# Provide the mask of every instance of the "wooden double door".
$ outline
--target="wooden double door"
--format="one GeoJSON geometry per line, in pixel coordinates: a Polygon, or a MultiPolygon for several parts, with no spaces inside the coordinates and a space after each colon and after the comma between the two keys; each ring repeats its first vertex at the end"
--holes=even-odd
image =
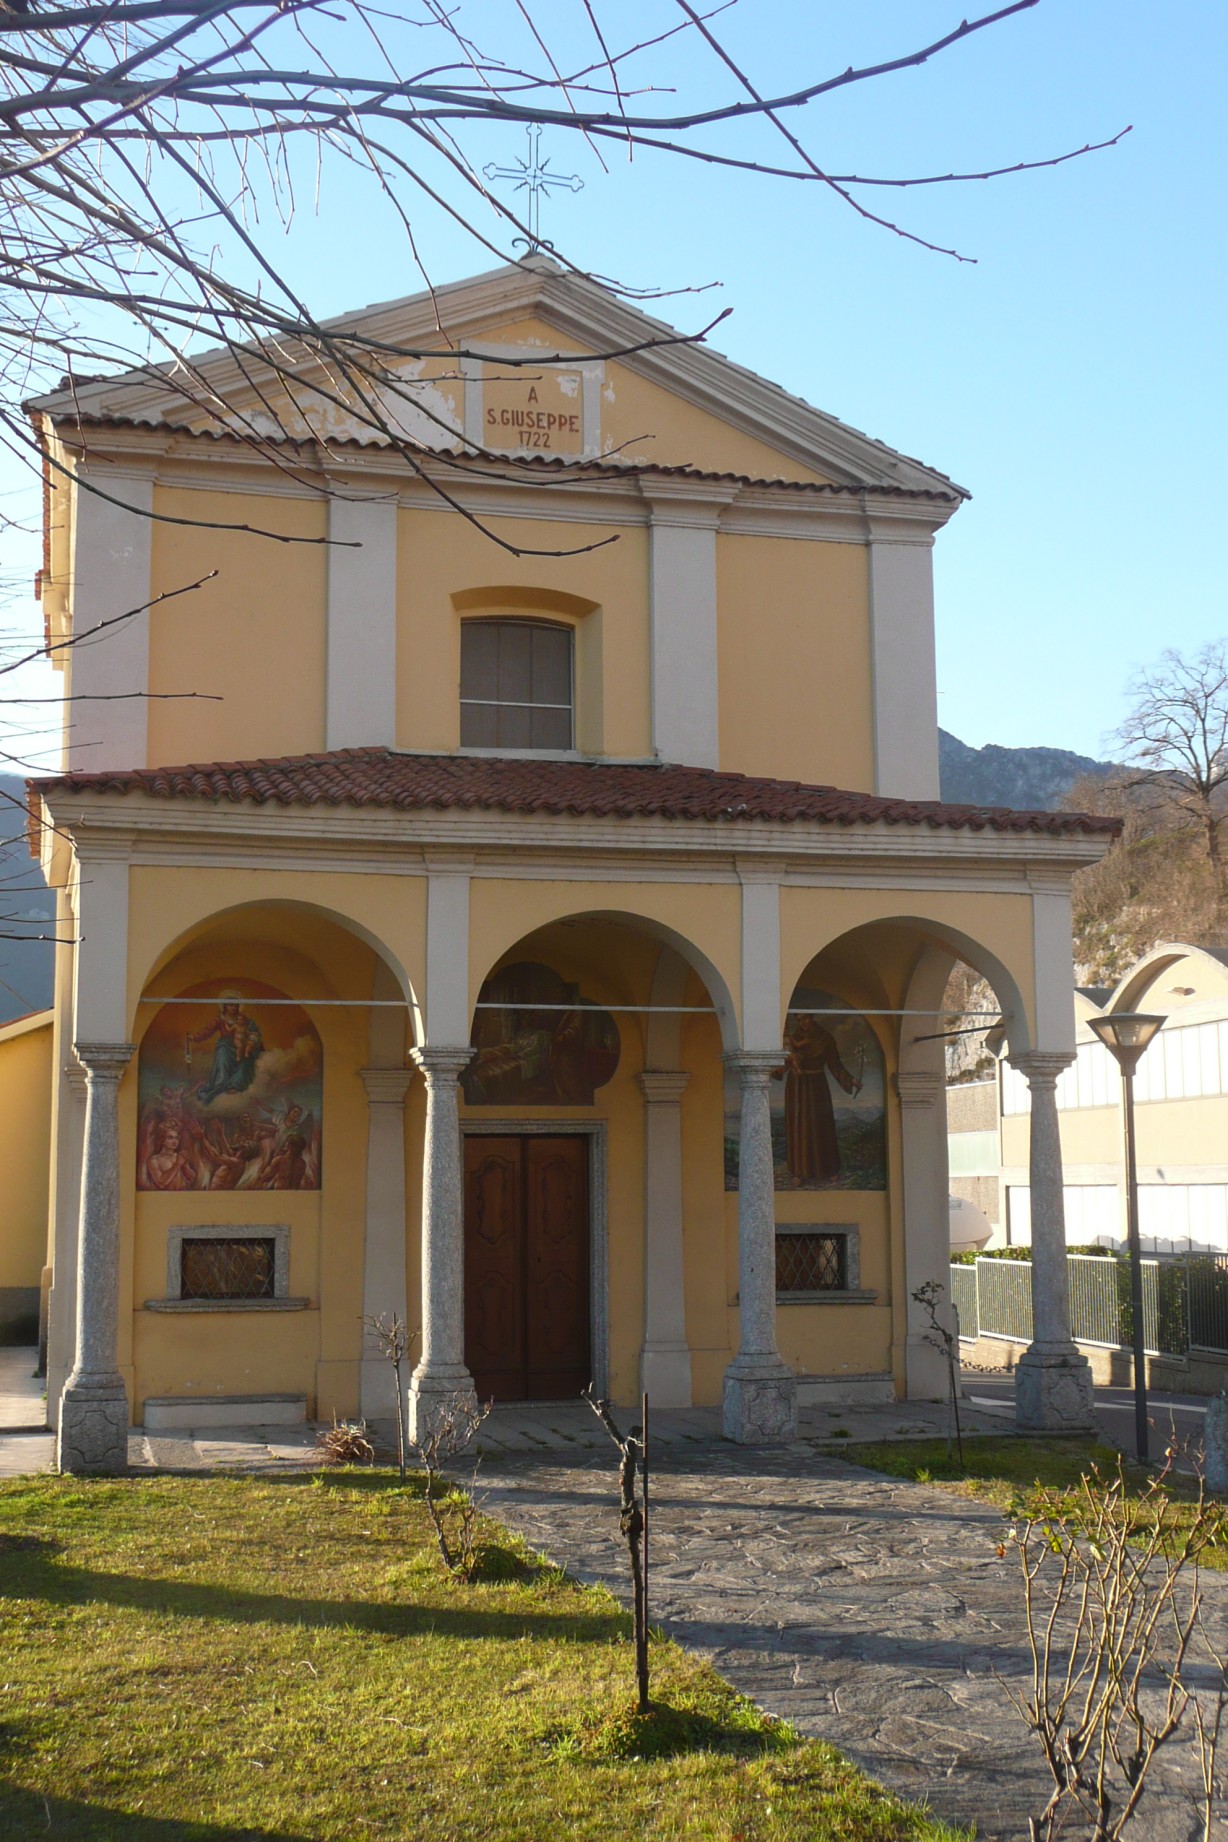
{"type": "Polygon", "coordinates": [[[586,1136],[467,1136],[464,1141],[465,1307],[465,1357],[480,1399],[507,1401],[575,1398],[591,1379],[590,1310],[589,1142],[586,1136]]]}

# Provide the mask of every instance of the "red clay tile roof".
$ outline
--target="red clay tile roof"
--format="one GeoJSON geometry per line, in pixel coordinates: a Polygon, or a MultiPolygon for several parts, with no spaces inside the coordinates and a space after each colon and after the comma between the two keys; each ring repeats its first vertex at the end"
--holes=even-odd
{"type": "MultiPolygon", "coordinates": [[[[911,488],[888,482],[848,484],[704,469],[694,465],[614,456],[579,458],[544,453],[504,454],[475,454],[462,446],[445,446],[418,453],[417,460],[426,469],[433,462],[453,475],[469,473],[479,481],[513,479],[540,474],[563,477],[574,481],[682,478],[697,482],[857,501],[862,495],[955,506],[972,494],[952,481],[947,488],[911,488]]],[[[71,415],[59,418],[62,429],[77,430],[172,428],[177,435],[194,441],[218,443],[230,441],[252,448],[257,455],[273,448],[302,452],[311,467],[323,444],[314,437],[298,437],[288,434],[261,436],[253,443],[241,430],[220,426],[200,427],[114,412],[84,414],[75,408],[71,415]]],[[[369,438],[329,436],[326,451],[387,454],[392,444],[372,434],[369,438]]]]}
{"type": "Polygon", "coordinates": [[[1033,811],[881,798],[834,788],[672,765],[575,762],[517,757],[436,756],[401,753],[385,748],[363,748],[296,757],[126,771],[78,772],[30,783],[33,793],[143,793],[157,798],[288,806],[343,805],[401,810],[478,810],[607,818],[657,817],[676,820],[797,822],[848,826],[878,823],[1005,833],[1115,836],[1121,821],[1079,813],[1033,811]]]}

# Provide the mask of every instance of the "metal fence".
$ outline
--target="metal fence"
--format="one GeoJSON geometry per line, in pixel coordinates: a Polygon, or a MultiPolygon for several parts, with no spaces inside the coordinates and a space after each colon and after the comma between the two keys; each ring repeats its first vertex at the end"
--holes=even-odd
{"type": "MultiPolygon", "coordinates": [[[[1152,1354],[1182,1355],[1192,1348],[1228,1355],[1228,1256],[1192,1255],[1143,1259],[1142,1274],[1145,1348],[1152,1354]]],[[[951,1297],[959,1312],[961,1336],[967,1339],[980,1335],[1027,1342],[1032,1338],[1031,1262],[981,1257],[972,1265],[951,1266],[951,1297]]],[[[1071,1255],[1067,1255],[1072,1334],[1077,1342],[1129,1349],[1133,1339],[1129,1263],[1120,1256],[1071,1255]]]]}

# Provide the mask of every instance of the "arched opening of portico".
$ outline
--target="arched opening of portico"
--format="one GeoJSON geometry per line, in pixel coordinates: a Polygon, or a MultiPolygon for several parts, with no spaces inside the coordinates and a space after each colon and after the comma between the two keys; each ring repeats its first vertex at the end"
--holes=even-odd
{"type": "MultiPolygon", "coordinates": [[[[415,1212],[421,1160],[405,1153],[421,1144],[422,1101],[405,1058],[414,1040],[414,994],[396,957],[368,928],[316,903],[246,902],[199,916],[158,947],[132,1007],[128,1038],[137,1046],[119,1094],[119,1181],[122,1254],[119,1357],[137,1421],[162,1411],[225,1418],[226,1404],[256,1396],[278,1414],[297,1401],[307,1416],[392,1411],[392,1397],[363,1339],[363,1315],[413,1311],[406,1280],[406,1212],[415,1212]]],[[[58,1287],[67,1294],[72,1274],[73,1202],[64,1196],[62,1233],[57,1211],[58,1287]]],[[[64,1374],[71,1364],[72,1304],[62,1295],[55,1316],[58,1344],[48,1361],[64,1374]]],[[[139,916],[148,940],[158,919],[139,916]]]]}
{"type": "Polygon", "coordinates": [[[632,1400],[644,1386],[660,1407],[718,1400],[729,1353],[737,1282],[736,1212],[731,1217],[723,1184],[722,1052],[737,1041],[732,995],[718,970],[687,940],[657,921],[632,913],[603,910],[563,916],[526,933],[503,951],[481,981],[473,1017],[473,1059],[461,1075],[460,1125],[464,1144],[466,1360],[480,1394],[523,1399],[574,1396],[590,1377],[617,1399],[632,1400]]]}
{"type": "Polygon", "coordinates": [[[949,1296],[950,1213],[945,1111],[947,1046],[965,1029],[1000,1040],[1005,1030],[1026,1047],[1028,1019],[1019,983],[1004,961],[960,930],[923,916],[896,915],[870,921],[829,941],[797,972],[785,1027],[786,1052],[809,1036],[808,1055],[825,1073],[806,1084],[811,1094],[819,1087],[833,1148],[828,1170],[778,1181],[777,1228],[826,1233],[846,1282],[839,1314],[812,1301],[778,1316],[781,1352],[800,1373],[802,1402],[842,1389],[933,1399],[947,1390],[942,1355],[926,1340],[927,1316],[913,1294],[931,1279],[949,1296]],[[974,966],[980,989],[966,1004],[948,989],[954,967],[974,966]],[[823,1350],[823,1373],[807,1384],[808,1356],[823,1350]],[[825,1055],[819,1057],[814,1038],[825,1040],[825,1055]]]}

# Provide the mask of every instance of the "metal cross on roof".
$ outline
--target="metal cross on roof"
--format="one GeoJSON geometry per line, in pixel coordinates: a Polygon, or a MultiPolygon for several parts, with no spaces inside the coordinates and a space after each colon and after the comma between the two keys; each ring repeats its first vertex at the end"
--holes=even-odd
{"type": "Polygon", "coordinates": [[[525,189],[529,192],[528,239],[516,238],[515,243],[527,242],[528,253],[554,247],[540,238],[540,198],[554,188],[576,192],[583,188],[584,181],[577,175],[564,176],[549,172],[549,158],[543,159],[540,154],[541,125],[533,122],[527,128],[529,147],[529,160],[518,160],[514,167],[501,167],[492,162],[482,169],[487,179],[509,179],[517,181],[515,190],[525,189]]]}

